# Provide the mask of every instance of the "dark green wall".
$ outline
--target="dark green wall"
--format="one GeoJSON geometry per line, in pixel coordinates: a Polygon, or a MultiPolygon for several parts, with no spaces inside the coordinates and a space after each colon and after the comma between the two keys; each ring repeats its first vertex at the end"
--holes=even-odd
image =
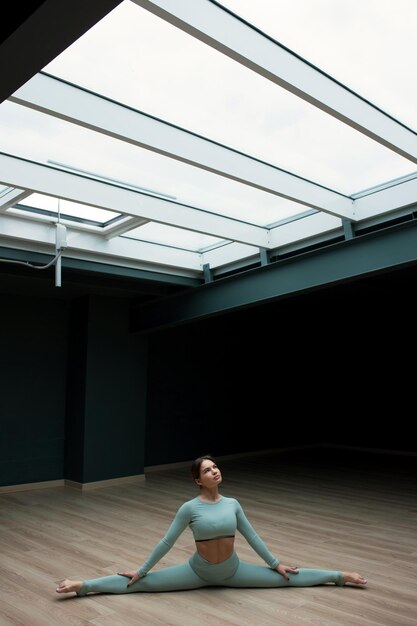
{"type": "Polygon", "coordinates": [[[412,365],[416,348],[413,314],[413,289],[398,282],[397,291],[364,283],[340,287],[167,330],[146,337],[129,334],[129,299],[88,295],[73,299],[71,303],[55,298],[3,294],[0,312],[1,385],[0,402],[0,486],[64,478],[86,482],[142,473],[144,466],[187,460],[207,451],[217,455],[309,444],[322,443],[417,452],[415,441],[409,434],[414,414],[414,371],[412,365]]]}
{"type": "Polygon", "coordinates": [[[59,300],[19,296],[3,295],[1,299],[0,316],[0,351],[1,355],[0,374],[0,485],[17,484],[63,478],[67,328],[67,305],[59,300]]]}
{"type": "Polygon", "coordinates": [[[219,455],[319,442],[320,434],[315,424],[307,420],[302,429],[299,424],[307,405],[307,395],[312,401],[312,381],[305,375],[315,357],[311,340],[306,332],[292,330],[285,309],[278,308],[269,315],[252,312],[245,314],[233,314],[158,333],[150,337],[148,392],[148,412],[146,432],[146,466],[189,459],[206,452],[219,455]],[[291,346],[284,347],[289,333],[292,337],[291,346]]]}
{"type": "Polygon", "coordinates": [[[406,356],[414,354],[416,346],[410,315],[412,308],[409,291],[400,290],[394,296],[388,290],[371,288],[365,283],[331,289],[228,315],[153,334],[150,338],[148,404],[145,465],[151,465],[190,459],[207,451],[217,455],[299,445],[322,443],[417,452],[416,442],[408,435],[414,404],[413,373],[406,356]]]}
{"type": "Polygon", "coordinates": [[[66,395],[65,461],[64,466],[65,478],[82,483],[84,466],[85,428],[84,422],[85,410],[86,380],[88,339],[88,307],[89,301],[88,297],[80,297],[71,302],[69,309],[68,355],[66,395]]]}
{"type": "Polygon", "coordinates": [[[129,300],[108,297],[88,296],[73,300],[71,304],[57,298],[41,298],[3,294],[0,312],[0,346],[1,352],[0,389],[0,486],[67,478],[81,482],[89,482],[143,473],[146,396],[147,338],[129,335],[129,300]]]}
{"type": "Polygon", "coordinates": [[[70,375],[68,380],[67,399],[66,478],[84,483],[143,473],[144,459],[144,435],[146,399],[147,338],[129,335],[129,300],[91,296],[87,296],[73,302],[71,308],[69,366],[70,375]]]}

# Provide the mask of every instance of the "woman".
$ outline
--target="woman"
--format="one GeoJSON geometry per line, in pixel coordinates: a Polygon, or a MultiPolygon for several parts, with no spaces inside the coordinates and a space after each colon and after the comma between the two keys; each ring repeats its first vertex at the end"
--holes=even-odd
{"type": "Polygon", "coordinates": [[[195,483],[200,487],[200,494],[195,498],[184,503],[179,509],[166,535],[157,545],[143,565],[136,571],[127,571],[93,580],[77,581],[66,579],[60,583],[56,591],[60,593],[76,592],[81,597],[90,592],[115,593],[146,592],[157,592],[194,589],[209,586],[246,587],[266,587],[309,586],[333,583],[340,586],[349,583],[360,586],[366,585],[367,580],[356,572],[298,568],[284,565],[273,555],[248,521],[238,501],[233,498],[221,496],[218,490],[223,478],[214,458],[206,454],[193,462],[191,470],[195,483]],[[167,553],[188,525],[192,530],[196,545],[196,551],[186,563],[165,568],[148,574],[149,570],[167,553]],[[251,546],[269,567],[240,561],[234,549],[234,537],[237,528],[251,546]]]}

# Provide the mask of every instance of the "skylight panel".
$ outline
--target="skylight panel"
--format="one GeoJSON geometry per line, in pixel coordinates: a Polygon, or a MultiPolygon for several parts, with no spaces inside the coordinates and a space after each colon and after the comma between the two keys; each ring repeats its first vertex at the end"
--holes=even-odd
{"type": "Polygon", "coordinates": [[[55,167],[77,173],[81,176],[91,177],[90,171],[100,180],[127,188],[157,190],[168,198],[189,206],[262,226],[304,211],[304,205],[271,194],[130,144],[6,101],[0,107],[0,128],[3,151],[55,167]]]}
{"type": "Polygon", "coordinates": [[[399,0],[394,2],[375,0],[292,0],[256,0],[221,0],[221,4],[330,75],[417,132],[417,83],[414,79],[417,50],[415,31],[417,20],[417,5],[414,0],[399,0]]]}
{"type": "Polygon", "coordinates": [[[25,199],[20,205],[27,207],[38,209],[54,213],[58,216],[58,212],[62,215],[75,217],[91,221],[97,222],[103,225],[121,215],[118,213],[90,206],[48,196],[42,194],[34,193],[25,199]]]}
{"type": "Polygon", "coordinates": [[[345,194],[380,183],[387,179],[410,174],[416,167],[410,162],[281,88],[128,1],[123,3],[49,65],[45,71],[215,140],[345,194]]]}

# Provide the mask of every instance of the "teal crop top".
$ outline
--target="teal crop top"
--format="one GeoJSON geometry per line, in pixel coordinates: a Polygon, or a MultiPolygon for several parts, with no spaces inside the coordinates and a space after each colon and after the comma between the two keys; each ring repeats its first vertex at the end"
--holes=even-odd
{"type": "Polygon", "coordinates": [[[143,565],[136,571],[143,577],[172,547],[182,532],[189,526],[192,531],[195,541],[200,541],[235,535],[236,529],[240,532],[258,555],[273,569],[278,565],[279,560],[272,555],[265,544],[248,521],[240,504],[236,499],[222,496],[219,501],[212,503],[204,502],[197,497],[184,503],[178,510],[174,519],[165,536],[157,545],[143,565]]]}

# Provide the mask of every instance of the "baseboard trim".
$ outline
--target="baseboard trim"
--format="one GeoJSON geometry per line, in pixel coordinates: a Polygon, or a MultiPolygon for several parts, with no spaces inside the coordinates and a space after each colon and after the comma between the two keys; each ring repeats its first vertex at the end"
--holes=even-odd
{"type": "MultiPolygon", "coordinates": [[[[12,485],[0,486],[0,494],[59,487],[65,487],[83,491],[119,485],[132,482],[141,482],[146,480],[145,473],[168,470],[177,468],[190,467],[193,459],[190,460],[144,467],[145,474],[141,474],[87,483],[80,483],[72,480],[64,479],[12,485]]],[[[327,448],[357,451],[376,454],[417,457],[417,452],[392,449],[381,449],[357,446],[352,446],[337,444],[322,443],[297,446],[293,446],[245,452],[226,455],[216,455],[216,459],[220,461],[256,456],[272,454],[278,454],[284,452],[316,448],[327,448]]]]}
{"type": "Polygon", "coordinates": [[[82,483],[66,479],[64,480],[65,487],[75,489],[81,491],[85,491],[114,486],[120,485],[128,483],[135,483],[145,481],[145,477],[144,473],[139,475],[135,475],[97,481],[86,483],[82,483]]]}
{"type": "Polygon", "coordinates": [[[0,486],[0,494],[6,493],[26,491],[40,489],[52,488],[57,487],[64,487],[64,479],[57,480],[45,481],[40,482],[28,483],[14,485],[0,486]]]}

